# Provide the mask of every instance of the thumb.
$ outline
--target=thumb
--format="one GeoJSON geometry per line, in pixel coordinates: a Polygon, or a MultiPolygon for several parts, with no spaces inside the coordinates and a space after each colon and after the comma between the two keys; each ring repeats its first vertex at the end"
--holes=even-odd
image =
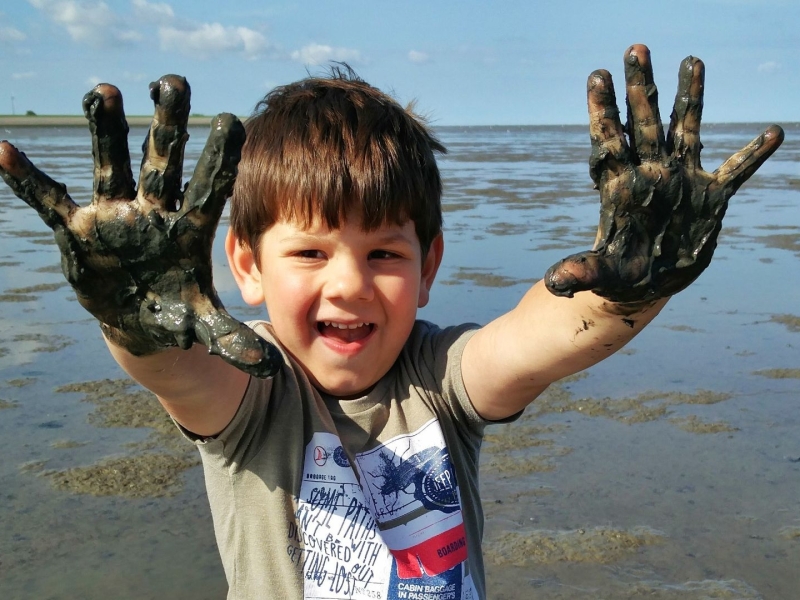
{"type": "Polygon", "coordinates": [[[259,378],[268,378],[274,376],[283,364],[282,356],[277,348],[265,340],[249,327],[235,319],[220,307],[216,314],[207,314],[195,323],[195,331],[199,340],[208,347],[210,353],[218,355],[228,363],[242,371],[259,378]]]}
{"type": "Polygon", "coordinates": [[[597,251],[587,251],[568,256],[549,268],[546,273],[544,279],[547,289],[556,296],[571,297],[578,292],[611,287],[619,281],[619,277],[611,265],[607,256],[601,254],[597,251]]]}

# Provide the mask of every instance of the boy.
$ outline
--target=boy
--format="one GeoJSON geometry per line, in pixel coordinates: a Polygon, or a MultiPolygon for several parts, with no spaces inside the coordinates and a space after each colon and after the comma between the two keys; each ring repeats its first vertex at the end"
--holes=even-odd
{"type": "Polygon", "coordinates": [[[65,273],[83,305],[99,318],[112,355],[133,378],[152,390],[202,455],[215,530],[232,598],[485,598],[477,463],[484,426],[513,419],[551,383],[596,363],[619,349],[657,315],[670,296],[690,284],[710,262],[728,199],[779,146],[784,134],[775,125],[711,174],[701,170],[699,131],[703,93],[703,64],[691,56],[683,62],[668,137],[662,131],[648,49],[636,44],[625,53],[629,129],[622,129],[609,73],[597,70],[589,77],[588,96],[592,150],[589,170],[603,201],[595,250],[571,256],[550,269],[513,310],[484,327],[469,325],[443,329],[416,320],[416,309],[426,304],[443,254],[439,175],[433,152],[445,149],[417,119],[379,91],[339,70],[330,79],[309,79],[272,91],[247,123],[247,142],[237,119],[219,115],[192,180],[182,193],[180,181],[189,91],[184,79],[168,75],[150,88],[157,109],[146,145],[138,193],[131,177],[121,97],[113,86],[100,85],[85,98],[95,157],[95,196],[92,205],[79,209],[59,187],[9,144],[0,144],[0,169],[6,182],[54,228],[65,273]],[[215,225],[232,190],[231,226],[225,245],[230,267],[246,303],[266,305],[271,320],[246,327],[225,313],[212,287],[210,251],[215,225]]]}

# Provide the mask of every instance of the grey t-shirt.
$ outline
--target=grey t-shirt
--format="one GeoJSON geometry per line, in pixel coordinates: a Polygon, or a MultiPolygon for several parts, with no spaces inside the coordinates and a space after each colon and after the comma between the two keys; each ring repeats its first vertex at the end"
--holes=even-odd
{"type": "MultiPolygon", "coordinates": [[[[486,597],[481,547],[483,516],[479,498],[478,457],[485,422],[471,405],[461,378],[461,351],[476,328],[475,324],[443,329],[419,320],[393,368],[363,398],[343,400],[319,394],[300,367],[285,353],[286,366],[271,380],[252,379],[234,420],[214,439],[195,439],[200,449],[217,540],[229,587],[229,598],[381,599],[460,600],[486,597]]],[[[276,341],[268,324],[261,322],[250,325],[269,341],[276,341]]]]}

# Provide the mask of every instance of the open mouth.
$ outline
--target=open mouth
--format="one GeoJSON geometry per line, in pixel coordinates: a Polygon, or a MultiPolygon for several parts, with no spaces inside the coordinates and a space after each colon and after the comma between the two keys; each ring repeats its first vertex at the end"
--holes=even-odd
{"type": "Polygon", "coordinates": [[[322,321],[317,324],[318,330],[323,337],[335,339],[344,343],[349,343],[363,340],[371,334],[374,328],[374,324],[365,322],[359,323],[348,324],[326,321],[322,321]]]}

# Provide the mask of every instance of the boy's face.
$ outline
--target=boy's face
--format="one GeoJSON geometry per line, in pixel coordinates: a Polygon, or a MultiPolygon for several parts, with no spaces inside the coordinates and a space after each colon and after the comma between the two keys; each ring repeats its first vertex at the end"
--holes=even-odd
{"type": "Polygon", "coordinates": [[[362,231],[359,220],[348,219],[340,229],[331,230],[320,224],[305,228],[293,222],[278,222],[265,232],[260,243],[258,268],[251,252],[241,247],[230,233],[226,245],[230,263],[245,300],[250,304],[266,303],[272,325],[281,343],[302,366],[314,384],[322,391],[341,397],[358,396],[376,383],[394,363],[407,339],[416,319],[417,308],[425,305],[442,256],[443,244],[441,235],[435,240],[424,260],[413,222],[388,226],[369,232],[362,231]]]}

